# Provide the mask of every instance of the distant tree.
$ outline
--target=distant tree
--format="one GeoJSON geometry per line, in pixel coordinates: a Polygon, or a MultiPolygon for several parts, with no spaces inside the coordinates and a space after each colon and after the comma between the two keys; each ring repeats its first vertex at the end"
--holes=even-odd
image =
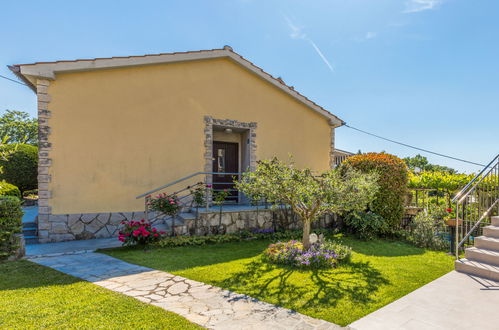
{"type": "Polygon", "coordinates": [[[421,171],[442,172],[446,172],[452,174],[458,173],[455,169],[448,167],[429,163],[428,159],[419,154],[413,157],[407,157],[403,159],[410,170],[414,172],[418,169],[421,171]]]}
{"type": "Polygon", "coordinates": [[[20,111],[11,110],[7,110],[4,114],[0,116],[0,140],[10,143],[24,143],[34,145],[38,145],[38,126],[37,119],[31,117],[28,113],[20,111]]]}

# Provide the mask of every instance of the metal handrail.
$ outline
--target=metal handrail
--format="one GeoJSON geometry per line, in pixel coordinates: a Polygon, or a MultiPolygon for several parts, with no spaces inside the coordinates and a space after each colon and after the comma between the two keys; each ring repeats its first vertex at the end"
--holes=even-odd
{"type": "Polygon", "coordinates": [[[216,172],[195,172],[195,173],[174,181],[170,183],[166,184],[154,189],[140,195],[135,198],[139,199],[147,196],[160,190],[162,190],[176,184],[187,180],[198,175],[215,175],[213,174],[222,175],[239,175],[242,173],[236,173],[216,172]]]}
{"type": "MultiPolygon", "coordinates": [[[[491,167],[488,173],[487,171],[487,175],[488,174],[492,168],[491,165],[499,158],[499,154],[497,154],[489,164],[488,164],[470,181],[462,190],[457,193],[451,201],[453,204],[458,198],[462,200],[461,196],[463,193],[467,193],[466,194],[463,198],[467,196],[468,195],[473,191],[471,190],[467,192],[466,192],[469,187],[474,184],[475,181],[480,177],[481,177],[487,168],[491,167]]],[[[480,183],[479,181],[477,184],[480,183]]]]}
{"type": "Polygon", "coordinates": [[[499,201],[499,199],[496,199],[492,204],[487,211],[484,212],[480,218],[476,223],[468,232],[463,238],[457,245],[456,254],[458,254],[459,247],[463,245],[466,240],[471,234],[492,211],[496,205],[499,201]]]}
{"type": "MultiPolygon", "coordinates": [[[[456,209],[455,246],[455,255],[458,260],[459,258],[459,249],[473,233],[491,213],[498,204],[499,206],[499,182],[496,180],[499,173],[499,154],[494,157],[490,163],[488,164],[452,199],[452,203],[456,203],[456,209]],[[471,211],[466,211],[468,197],[473,197],[472,193],[476,194],[475,199],[480,203],[481,196],[480,191],[478,188],[483,181],[485,184],[490,185],[489,181],[484,181],[488,178],[495,178],[492,188],[496,193],[496,195],[489,199],[490,204],[487,204],[487,209],[481,214],[476,214],[477,218],[480,218],[475,222],[473,219],[469,217],[471,211]],[[462,221],[463,226],[461,234],[460,232],[460,221],[462,221]],[[466,228],[467,227],[466,223],[474,223],[473,226],[466,228]],[[460,217],[460,208],[463,207],[462,214],[460,217]],[[464,236],[460,240],[460,234],[464,236]]],[[[478,206],[478,211],[480,211],[480,204],[478,206]]]]}

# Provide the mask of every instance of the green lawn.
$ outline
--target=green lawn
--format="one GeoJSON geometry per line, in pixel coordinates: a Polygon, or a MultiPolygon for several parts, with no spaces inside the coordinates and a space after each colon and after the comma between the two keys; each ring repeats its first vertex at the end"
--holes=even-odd
{"type": "Polygon", "coordinates": [[[153,249],[146,253],[140,250],[125,248],[103,251],[110,255],[129,262],[161,270],[249,295],[267,302],[280,305],[314,317],[324,319],[344,326],[370,313],[427,283],[445,274],[453,269],[453,258],[444,253],[424,250],[402,242],[381,240],[366,242],[344,237],[343,242],[352,247],[354,251],[351,264],[331,270],[305,271],[267,264],[261,259],[261,253],[270,241],[250,241],[193,247],[185,247],[153,249]]]}
{"type": "Polygon", "coordinates": [[[0,329],[42,329],[46,328],[55,329],[195,329],[200,328],[175,314],[167,312],[160,308],[142,303],[130,297],[115,293],[90,283],[45,267],[26,261],[0,263],[0,329]]]}

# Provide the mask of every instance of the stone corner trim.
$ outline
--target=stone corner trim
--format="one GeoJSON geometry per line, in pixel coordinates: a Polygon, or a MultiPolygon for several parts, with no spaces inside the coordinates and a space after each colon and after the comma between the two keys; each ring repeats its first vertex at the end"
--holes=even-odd
{"type": "Polygon", "coordinates": [[[330,145],[329,164],[331,169],[335,167],[335,155],[334,157],[335,149],[335,126],[331,126],[330,144],[330,145]]]}
{"type": "Polygon", "coordinates": [[[49,205],[49,201],[52,195],[48,185],[51,181],[50,168],[52,161],[50,157],[50,152],[52,148],[52,144],[49,140],[51,129],[49,125],[49,120],[51,116],[51,112],[49,108],[51,97],[48,92],[50,81],[46,79],[38,79],[36,83],[36,87],[38,110],[38,137],[39,141],[38,162],[38,184],[39,198],[38,235],[40,242],[48,242],[50,234],[54,229],[49,221],[49,216],[51,213],[51,209],[49,205]]]}

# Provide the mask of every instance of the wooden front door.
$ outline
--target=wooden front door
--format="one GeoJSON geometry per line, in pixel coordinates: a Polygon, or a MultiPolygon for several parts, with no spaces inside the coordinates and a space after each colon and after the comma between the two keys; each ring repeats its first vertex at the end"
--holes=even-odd
{"type": "Polygon", "coordinates": [[[238,143],[224,142],[213,141],[213,189],[217,191],[225,189],[229,189],[229,195],[226,199],[227,201],[236,202],[238,201],[238,192],[235,190],[233,180],[235,174],[214,174],[217,173],[239,173],[239,162],[238,143]]]}

